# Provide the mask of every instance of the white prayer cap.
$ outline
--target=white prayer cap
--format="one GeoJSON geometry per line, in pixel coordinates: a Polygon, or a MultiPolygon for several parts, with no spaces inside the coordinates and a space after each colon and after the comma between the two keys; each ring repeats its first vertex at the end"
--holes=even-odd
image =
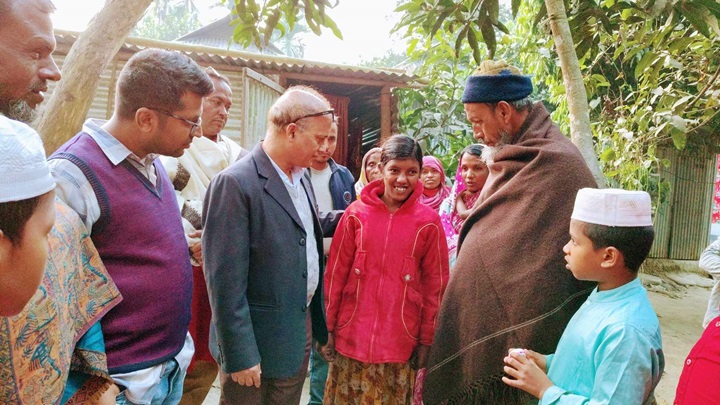
{"type": "Polygon", "coordinates": [[[55,188],[55,182],[50,172],[46,159],[44,148],[40,136],[30,127],[17,121],[12,120],[0,115],[0,203],[23,200],[36,197],[44,194],[55,188]]]}
{"type": "Polygon", "coordinates": [[[649,193],[642,191],[631,191],[619,189],[604,189],[584,188],[579,190],[576,199],[571,219],[593,224],[618,227],[637,227],[652,226],[651,209],[651,199],[649,193]]]}

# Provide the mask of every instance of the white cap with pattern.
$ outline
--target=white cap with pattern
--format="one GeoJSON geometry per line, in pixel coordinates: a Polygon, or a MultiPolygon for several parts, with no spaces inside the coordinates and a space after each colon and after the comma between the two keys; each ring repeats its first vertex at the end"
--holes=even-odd
{"type": "Polygon", "coordinates": [[[55,188],[55,183],[48,166],[42,141],[37,132],[25,124],[12,120],[0,115],[0,203],[24,200],[42,195],[55,188]]]}
{"type": "Polygon", "coordinates": [[[600,225],[618,227],[637,227],[652,226],[651,209],[651,199],[649,193],[642,191],[631,191],[619,189],[604,189],[584,188],[579,190],[576,198],[573,212],[571,218],[583,222],[600,225]]]}

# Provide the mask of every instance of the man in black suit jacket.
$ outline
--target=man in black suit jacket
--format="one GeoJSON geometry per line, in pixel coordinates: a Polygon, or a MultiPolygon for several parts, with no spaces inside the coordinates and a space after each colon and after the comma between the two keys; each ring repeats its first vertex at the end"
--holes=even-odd
{"type": "Polygon", "coordinates": [[[311,337],[323,345],[327,343],[327,332],[322,305],[322,246],[323,228],[330,233],[341,212],[330,213],[320,224],[311,183],[303,178],[304,168],[310,166],[314,154],[327,142],[335,114],[326,99],[314,89],[296,85],[288,89],[269,110],[267,136],[245,157],[216,176],[212,181],[206,195],[203,216],[203,253],[205,273],[213,315],[210,337],[210,349],[221,368],[221,404],[299,404],[306,373],[311,337]]]}

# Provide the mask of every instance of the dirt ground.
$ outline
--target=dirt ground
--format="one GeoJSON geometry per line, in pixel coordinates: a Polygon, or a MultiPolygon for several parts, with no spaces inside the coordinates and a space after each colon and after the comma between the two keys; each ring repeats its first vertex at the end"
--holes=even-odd
{"type": "MultiPolygon", "coordinates": [[[[694,286],[677,286],[667,287],[667,283],[648,287],[650,299],[660,320],[665,358],[665,371],[655,392],[658,405],[672,405],[675,396],[675,392],[685,359],[690,350],[703,332],[702,321],[707,305],[710,289],[694,286]]],[[[219,403],[219,389],[216,382],[202,405],[214,405],[219,403]]],[[[308,385],[306,381],[301,405],[307,404],[308,396],[308,385]]]]}
{"type": "Polygon", "coordinates": [[[650,291],[649,296],[652,303],[660,320],[665,358],[665,371],[656,390],[656,398],[659,405],[672,405],[675,395],[675,391],[683,366],[686,356],[703,332],[702,323],[710,292],[708,288],[694,287],[688,287],[683,291],[679,291],[676,298],[661,293],[650,291]]]}

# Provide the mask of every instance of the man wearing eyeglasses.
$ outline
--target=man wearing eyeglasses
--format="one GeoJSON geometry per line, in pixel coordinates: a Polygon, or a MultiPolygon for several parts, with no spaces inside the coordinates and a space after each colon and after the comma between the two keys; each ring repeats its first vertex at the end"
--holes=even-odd
{"type": "Polygon", "coordinates": [[[322,305],[322,231],[332,232],[341,212],[335,210],[320,219],[310,180],[303,178],[304,170],[312,164],[315,154],[326,149],[335,114],[325,97],[312,88],[296,86],[288,89],[269,110],[266,136],[249,155],[219,174],[212,180],[205,200],[203,216],[203,253],[205,273],[213,315],[210,336],[210,349],[221,368],[221,404],[299,404],[307,368],[312,338],[323,345],[327,343],[327,331],[322,305]]]}
{"type": "Polygon", "coordinates": [[[202,234],[201,218],[203,202],[211,179],[218,173],[249,153],[228,137],[221,134],[227,122],[232,102],[232,91],[229,79],[216,71],[212,66],[205,69],[214,84],[214,91],[204,99],[202,117],[202,137],[194,139],[191,145],[180,158],[165,156],[160,158],[174,186],[193,266],[193,292],[190,330],[195,346],[195,355],[188,371],[185,383],[183,403],[193,404],[202,402],[209,391],[217,375],[217,365],[209,351],[208,344],[211,312],[202,264],[201,238],[202,234]]]}
{"type": "MultiPolygon", "coordinates": [[[[306,171],[306,177],[311,179],[320,213],[334,210],[345,210],[356,198],[354,186],[355,181],[349,170],[344,166],[337,164],[332,157],[337,145],[338,125],[333,124],[329,138],[328,147],[320,150],[314,158],[310,169],[306,171]]],[[[328,372],[328,364],[317,350],[313,349],[310,358],[310,396],[309,405],[318,405],[322,404],[328,372]]],[[[326,237],[323,242],[324,246],[324,259],[326,260],[329,253],[332,238],[326,237]]]]}
{"type": "Polygon", "coordinates": [[[82,131],[58,149],[51,157],[51,169],[58,185],[57,193],[83,220],[103,261],[124,299],[101,319],[109,372],[120,391],[116,399],[116,404],[177,404],[181,398],[184,376],[195,348],[188,332],[192,286],[192,272],[189,253],[172,184],[157,156],[161,154],[179,157],[201,133],[202,98],[212,93],[213,85],[207,74],[192,60],[181,53],[147,48],[131,57],[119,75],[114,113],[109,121],[87,120],[82,131]]]}

